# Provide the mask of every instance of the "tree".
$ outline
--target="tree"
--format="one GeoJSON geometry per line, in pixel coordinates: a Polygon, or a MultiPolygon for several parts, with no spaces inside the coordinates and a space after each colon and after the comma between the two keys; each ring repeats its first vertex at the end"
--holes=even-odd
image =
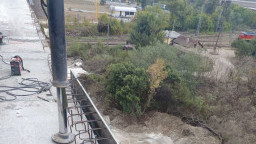
{"type": "Polygon", "coordinates": [[[108,29],[109,18],[107,14],[103,14],[102,17],[101,15],[98,21],[98,25],[97,28],[99,32],[104,33],[105,33],[109,30],[108,29]]]}
{"type": "Polygon", "coordinates": [[[145,10],[146,4],[147,6],[147,1],[145,0],[137,0],[138,3],[141,3],[142,10],[145,10]]]}
{"type": "Polygon", "coordinates": [[[122,31],[121,22],[116,19],[112,18],[110,18],[107,14],[103,14],[99,19],[98,25],[97,28],[99,32],[103,33],[107,33],[108,31],[108,24],[109,26],[109,34],[111,35],[115,35],[122,34],[122,31]]]}
{"type": "Polygon", "coordinates": [[[168,74],[168,73],[165,69],[165,63],[163,59],[157,59],[155,63],[150,66],[147,71],[148,75],[149,75],[150,87],[150,94],[149,94],[144,107],[144,111],[150,106],[150,102],[153,98],[153,97],[155,94],[155,90],[159,87],[161,82],[166,78],[167,78],[168,74]]]}
{"type": "Polygon", "coordinates": [[[205,12],[209,14],[213,14],[211,13],[215,12],[216,9],[219,3],[219,0],[208,0],[205,7],[205,12]]]}
{"type": "Polygon", "coordinates": [[[106,0],[100,0],[100,4],[103,5],[107,4],[106,3],[106,0]]]}
{"type": "Polygon", "coordinates": [[[169,9],[170,13],[170,27],[174,29],[174,28],[180,30],[187,30],[186,23],[188,17],[195,16],[194,12],[194,8],[186,1],[182,0],[173,0],[171,1],[167,1],[167,8],[169,9]]]}
{"type": "Polygon", "coordinates": [[[164,38],[164,34],[163,32],[164,28],[168,26],[167,20],[168,22],[168,16],[164,13],[162,11],[160,8],[161,7],[150,7],[143,11],[138,12],[138,14],[135,20],[135,26],[133,31],[131,32],[130,37],[131,42],[136,45],[137,48],[153,44],[157,42],[158,41],[163,42],[164,38]]]}
{"type": "Polygon", "coordinates": [[[148,77],[145,70],[142,68],[136,68],[132,63],[128,62],[124,63],[122,63],[110,65],[110,66],[107,71],[107,90],[108,92],[111,96],[112,102],[116,102],[118,107],[119,105],[123,111],[132,115],[142,115],[141,108],[145,102],[145,97],[147,96],[149,89],[149,84],[148,77]]]}
{"type": "Polygon", "coordinates": [[[192,4],[198,9],[203,6],[204,2],[205,4],[205,12],[209,14],[213,14],[211,13],[215,12],[216,9],[218,5],[220,0],[206,0],[208,1],[204,0],[190,0],[188,1],[192,4]]]}

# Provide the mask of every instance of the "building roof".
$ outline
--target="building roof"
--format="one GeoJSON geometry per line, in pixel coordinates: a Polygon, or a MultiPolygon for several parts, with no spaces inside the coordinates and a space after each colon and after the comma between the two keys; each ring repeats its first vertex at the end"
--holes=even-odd
{"type": "Polygon", "coordinates": [[[137,11],[136,8],[132,7],[128,7],[116,6],[110,6],[110,9],[114,11],[121,11],[132,12],[136,12],[137,11]]]}
{"type": "Polygon", "coordinates": [[[256,33],[254,32],[242,32],[242,34],[249,35],[256,35],[256,33]]]}
{"type": "Polygon", "coordinates": [[[170,31],[166,30],[164,31],[165,33],[165,37],[168,38],[178,38],[181,34],[178,33],[174,31],[170,31]]]}

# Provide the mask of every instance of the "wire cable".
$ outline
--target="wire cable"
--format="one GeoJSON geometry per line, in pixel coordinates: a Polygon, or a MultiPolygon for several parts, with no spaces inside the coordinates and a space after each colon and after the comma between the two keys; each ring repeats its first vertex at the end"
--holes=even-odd
{"type": "Polygon", "coordinates": [[[11,65],[9,63],[5,62],[2,55],[0,55],[1,59],[1,60],[4,64],[11,65]]]}
{"type": "Polygon", "coordinates": [[[9,101],[13,101],[17,99],[17,97],[15,96],[9,96],[13,98],[8,99],[4,96],[0,96],[0,102],[9,101]]]}
{"type": "MultiPolygon", "coordinates": [[[[0,77],[0,80],[4,80],[10,78],[11,76],[12,75],[8,75],[6,76],[0,77]]],[[[10,63],[5,62],[2,55],[0,55],[1,59],[2,62],[7,65],[10,65],[10,63]]],[[[0,99],[1,99],[1,98],[0,97],[0,99]]]]}
{"type": "Polygon", "coordinates": [[[12,75],[8,75],[6,76],[0,77],[0,80],[4,80],[10,78],[11,76],[12,75]]]}
{"type": "Polygon", "coordinates": [[[47,5],[44,1],[44,0],[39,1],[41,2],[41,6],[44,13],[48,20],[48,15],[44,7],[47,7],[47,5]]]}
{"type": "Polygon", "coordinates": [[[18,84],[21,85],[16,87],[14,86],[0,86],[0,94],[2,93],[6,94],[12,98],[8,99],[7,98],[6,96],[0,96],[0,102],[8,101],[12,101],[17,99],[17,97],[27,96],[31,96],[37,94],[39,94],[43,92],[49,91],[52,85],[50,83],[46,82],[39,81],[37,78],[22,78],[22,81],[18,84]],[[24,94],[20,94],[22,91],[23,93],[24,94]],[[17,94],[18,92],[20,93],[18,94],[17,94]]]}

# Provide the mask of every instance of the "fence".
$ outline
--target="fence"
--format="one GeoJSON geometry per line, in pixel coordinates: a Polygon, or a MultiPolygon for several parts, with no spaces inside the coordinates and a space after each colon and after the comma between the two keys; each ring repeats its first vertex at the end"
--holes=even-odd
{"type": "Polygon", "coordinates": [[[75,76],[73,72],[71,70],[70,75],[71,79],[70,80],[70,90],[68,94],[67,92],[68,104],[68,121],[70,128],[71,133],[75,133],[75,143],[88,144],[118,144],[117,140],[113,134],[97,108],[91,99],[89,95],[81,83],[79,79],[75,76]]]}

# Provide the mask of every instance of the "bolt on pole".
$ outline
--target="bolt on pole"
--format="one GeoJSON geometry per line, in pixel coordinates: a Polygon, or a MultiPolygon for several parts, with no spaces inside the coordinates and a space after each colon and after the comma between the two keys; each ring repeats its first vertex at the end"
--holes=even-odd
{"type": "Polygon", "coordinates": [[[74,141],[74,135],[68,132],[67,125],[67,105],[66,88],[68,84],[67,79],[67,61],[66,48],[65,31],[64,4],[64,0],[47,0],[48,22],[49,26],[50,44],[51,51],[52,67],[52,73],[53,79],[52,84],[56,87],[57,93],[58,114],[59,124],[59,132],[55,134],[52,136],[52,140],[57,143],[65,144],[70,143],[74,141]]]}

